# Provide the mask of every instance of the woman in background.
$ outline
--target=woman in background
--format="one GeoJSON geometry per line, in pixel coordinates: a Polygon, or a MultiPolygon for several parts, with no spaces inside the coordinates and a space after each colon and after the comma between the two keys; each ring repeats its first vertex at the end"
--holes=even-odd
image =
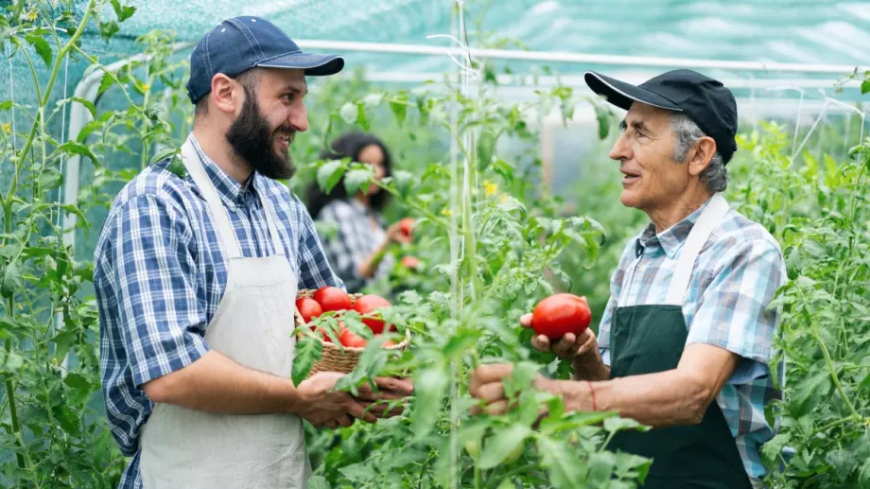
{"type": "MultiPolygon", "coordinates": [[[[313,218],[319,221],[336,225],[338,233],[329,238],[323,237],[324,250],[334,271],[344,282],[349,293],[359,292],[369,284],[388,275],[394,264],[394,258],[387,253],[389,246],[395,243],[409,243],[411,238],[402,232],[399,222],[389,226],[381,213],[391,196],[374,182],[366,188],[362,188],[353,196],[348,196],[342,181],[335,185],[330,193],[326,194],[314,183],[309,190],[309,211],[313,218]]],[[[373,165],[376,179],[380,180],[391,175],[391,157],[386,145],[375,136],[363,133],[350,133],[341,136],[333,141],[328,149],[321,154],[321,158],[327,160],[349,158],[353,161],[373,165]]]]}

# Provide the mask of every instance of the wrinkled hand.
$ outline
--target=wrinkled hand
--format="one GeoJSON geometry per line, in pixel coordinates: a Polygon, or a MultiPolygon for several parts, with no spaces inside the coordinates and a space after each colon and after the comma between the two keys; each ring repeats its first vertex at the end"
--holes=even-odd
{"type": "MultiPolygon", "coordinates": [[[[532,346],[540,351],[546,352],[549,351],[566,360],[571,360],[580,357],[584,357],[591,353],[594,355],[598,353],[598,347],[597,338],[595,334],[592,330],[587,328],[584,332],[576,336],[572,333],[568,333],[553,344],[546,335],[534,335],[531,341],[532,346]]],[[[526,328],[531,328],[532,314],[524,314],[520,319],[520,325],[526,328]]]]}
{"type": "Polygon", "coordinates": [[[319,372],[297,386],[298,403],[294,410],[298,415],[318,428],[325,426],[329,428],[350,427],[356,418],[371,423],[376,422],[379,413],[382,417],[392,414],[397,410],[377,409],[369,409],[372,404],[382,400],[400,399],[413,393],[413,385],[405,380],[389,378],[376,378],[375,383],[382,392],[374,393],[367,385],[359,389],[359,397],[355,398],[349,392],[332,391],[336,384],[345,374],[334,372],[319,372]]]}
{"type": "Polygon", "coordinates": [[[413,241],[412,237],[404,234],[401,230],[401,222],[396,222],[388,227],[386,231],[386,238],[388,242],[394,243],[405,244],[409,244],[413,241]]]}

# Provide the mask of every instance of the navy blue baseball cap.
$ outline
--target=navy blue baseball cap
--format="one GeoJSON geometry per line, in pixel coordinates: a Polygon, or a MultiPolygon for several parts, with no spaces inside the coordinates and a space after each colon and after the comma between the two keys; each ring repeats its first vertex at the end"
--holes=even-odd
{"type": "Polygon", "coordinates": [[[340,72],[344,66],[344,60],[340,56],[305,53],[282,31],[278,27],[262,18],[250,16],[241,16],[225,20],[205,35],[195,47],[190,57],[190,77],[187,85],[188,95],[192,103],[196,103],[211,91],[211,81],[215,74],[221,73],[234,78],[255,67],[273,68],[302,69],[308,76],[327,76],[340,72]]]}
{"type": "Polygon", "coordinates": [[[737,148],[735,137],[738,128],[737,107],[735,98],[730,90],[719,81],[687,69],[678,69],[661,74],[638,85],[634,85],[590,71],[584,75],[585,81],[593,92],[605,96],[608,102],[628,111],[634,101],[672,111],[684,113],[708,135],[716,141],[718,151],[726,164],[731,159],[737,148]]]}

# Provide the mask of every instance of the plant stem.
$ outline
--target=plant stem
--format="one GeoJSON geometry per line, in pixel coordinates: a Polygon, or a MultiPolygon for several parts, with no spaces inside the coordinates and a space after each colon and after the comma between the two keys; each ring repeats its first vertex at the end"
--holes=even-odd
{"type": "Polygon", "coordinates": [[[840,395],[851,411],[853,416],[860,418],[860,416],[847,396],[842,387],[835,369],[827,347],[825,343],[818,332],[817,328],[814,326],[811,333],[814,338],[816,339],[820,346],[826,361],[829,372],[831,376],[832,380],[840,395]]]}
{"type": "MultiPolygon", "coordinates": [[[[13,431],[19,439],[19,443],[23,442],[23,437],[21,435],[21,427],[18,417],[16,400],[15,395],[15,387],[12,379],[7,377],[6,381],[5,381],[6,393],[9,405],[11,422],[13,431]]],[[[26,467],[24,458],[21,453],[16,453],[16,458],[18,466],[24,470],[26,467]]],[[[11,340],[7,337],[5,344],[7,355],[11,352],[11,340]]],[[[12,300],[8,299],[11,306],[12,300]]],[[[21,449],[25,449],[23,443],[21,449]]]]}
{"type": "MultiPolygon", "coordinates": [[[[51,93],[53,87],[57,79],[63,59],[74,46],[82,35],[95,5],[95,0],[89,0],[85,13],[73,36],[70,39],[58,53],[54,63],[48,84],[45,88],[43,97],[39,104],[43,107],[47,106],[51,93]]],[[[18,160],[21,161],[30,149],[36,134],[40,122],[37,118],[33,124],[24,145],[18,154],[18,160]]],[[[7,196],[7,199],[15,193],[13,189],[7,196]]]]}

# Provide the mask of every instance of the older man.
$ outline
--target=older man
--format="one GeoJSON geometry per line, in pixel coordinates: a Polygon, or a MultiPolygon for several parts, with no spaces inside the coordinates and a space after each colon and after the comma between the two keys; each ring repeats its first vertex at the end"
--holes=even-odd
{"type": "MultiPolygon", "coordinates": [[[[611,159],[618,160],[623,177],[622,204],[645,211],[651,222],[641,234],[628,242],[611,282],[611,298],[601,320],[598,339],[590,330],[576,337],[572,333],[551,344],[543,335],[531,341],[537,349],[550,350],[573,363],[574,381],[558,381],[539,377],[537,386],[563,397],[569,410],[613,410],[655,428],[647,433],[627,432],[616,435],[608,448],[654,458],[645,488],[758,488],[765,471],[760,458],[760,446],[774,435],[764,415],[765,404],[779,396],[770,373],[771,347],[778,316],[766,307],[786,278],[781,248],[763,227],[730,208],[720,193],[728,186],[726,166],[736,149],[737,110],[733,94],[719,82],[689,70],[675,70],[636,86],[591,72],[584,77],[591,89],[628,113],[621,125],[623,131],[610,152],[611,159]]],[[[481,366],[472,376],[472,393],[487,403],[489,412],[500,412],[506,404],[500,380],[512,370],[508,365],[481,366]]],[[[522,326],[530,326],[530,314],[521,317],[522,326]]]]}

